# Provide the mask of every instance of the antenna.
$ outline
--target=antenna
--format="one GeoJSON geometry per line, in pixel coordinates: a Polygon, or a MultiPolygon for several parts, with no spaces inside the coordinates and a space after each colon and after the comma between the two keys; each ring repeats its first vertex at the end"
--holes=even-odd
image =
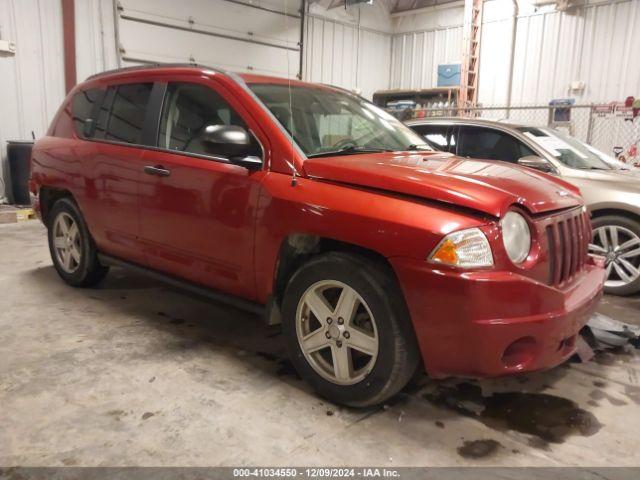
{"type": "MultiPolygon", "coordinates": [[[[285,158],[285,161],[292,170],[292,175],[291,186],[293,187],[297,186],[297,179],[298,173],[293,163],[294,153],[294,141],[293,137],[295,130],[295,122],[293,113],[291,79],[290,64],[289,49],[286,49],[287,72],[289,107],[289,111],[291,122],[291,126],[290,139],[291,137],[290,148],[291,162],[285,158]]],[[[284,7],[285,15],[283,16],[285,25],[284,31],[286,36],[285,42],[289,44],[288,33],[288,2],[285,0],[284,7]]],[[[301,21],[301,27],[303,33],[304,31],[304,26],[301,21]]],[[[302,47],[299,50],[299,55],[302,55],[302,47]]],[[[301,0],[302,9],[305,3],[301,0]]]]}
{"type": "Polygon", "coordinates": [[[285,159],[285,161],[292,171],[291,187],[292,186],[293,187],[297,186],[297,176],[299,176],[299,175],[295,167],[292,163],[285,159]]]}

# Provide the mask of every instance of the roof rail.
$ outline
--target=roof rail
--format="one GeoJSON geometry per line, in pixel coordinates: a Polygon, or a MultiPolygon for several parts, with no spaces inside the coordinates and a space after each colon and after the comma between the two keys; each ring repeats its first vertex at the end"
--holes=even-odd
{"type": "Polygon", "coordinates": [[[159,63],[151,62],[146,64],[119,68],[103,71],[90,76],[85,80],[89,80],[112,74],[127,72],[140,70],[160,68],[172,68],[183,67],[203,68],[210,69],[215,71],[222,72],[220,69],[196,63],[159,63]]]}

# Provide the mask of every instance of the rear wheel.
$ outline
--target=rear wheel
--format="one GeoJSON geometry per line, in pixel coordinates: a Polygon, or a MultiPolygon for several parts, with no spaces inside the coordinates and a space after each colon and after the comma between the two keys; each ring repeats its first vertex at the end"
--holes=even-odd
{"type": "Polygon", "coordinates": [[[283,328],[289,352],[295,367],[302,377],[321,394],[333,402],[362,407],[382,403],[403,388],[415,372],[419,358],[406,306],[394,278],[385,268],[358,256],[340,253],[330,253],[311,260],[297,271],[288,284],[283,303],[283,328]]]}
{"type": "Polygon", "coordinates": [[[615,215],[607,215],[593,219],[593,237],[588,249],[592,253],[605,257],[606,265],[605,293],[617,295],[629,295],[640,291],[640,222],[626,217],[615,215]]]}
{"type": "Polygon", "coordinates": [[[95,246],[80,212],[76,204],[70,198],[63,198],[56,201],[49,214],[48,231],[49,248],[55,269],[63,280],[70,285],[80,287],[96,285],[108,274],[108,267],[103,266],[99,263],[95,246]]]}

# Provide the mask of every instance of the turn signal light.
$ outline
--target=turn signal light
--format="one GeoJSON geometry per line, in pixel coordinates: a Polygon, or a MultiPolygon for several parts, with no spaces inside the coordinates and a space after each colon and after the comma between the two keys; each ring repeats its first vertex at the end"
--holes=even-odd
{"type": "Polygon", "coordinates": [[[456,246],[450,239],[446,239],[433,254],[431,259],[439,262],[454,265],[458,264],[458,257],[456,253],[456,246]]]}
{"type": "Polygon", "coordinates": [[[477,228],[471,228],[448,234],[438,245],[429,256],[429,260],[434,263],[439,263],[464,268],[469,268],[488,267],[493,266],[493,257],[490,245],[486,237],[482,231],[477,228]]]}

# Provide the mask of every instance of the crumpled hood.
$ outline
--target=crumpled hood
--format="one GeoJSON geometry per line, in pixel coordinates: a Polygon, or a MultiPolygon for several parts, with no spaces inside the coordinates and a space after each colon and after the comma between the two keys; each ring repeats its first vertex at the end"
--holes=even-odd
{"type": "Polygon", "coordinates": [[[310,177],[389,191],[442,202],[479,211],[500,218],[512,204],[518,204],[535,214],[577,206],[583,204],[577,188],[564,181],[528,168],[501,162],[459,158],[449,154],[425,152],[415,153],[390,152],[314,158],[304,161],[304,171],[310,177]]]}

